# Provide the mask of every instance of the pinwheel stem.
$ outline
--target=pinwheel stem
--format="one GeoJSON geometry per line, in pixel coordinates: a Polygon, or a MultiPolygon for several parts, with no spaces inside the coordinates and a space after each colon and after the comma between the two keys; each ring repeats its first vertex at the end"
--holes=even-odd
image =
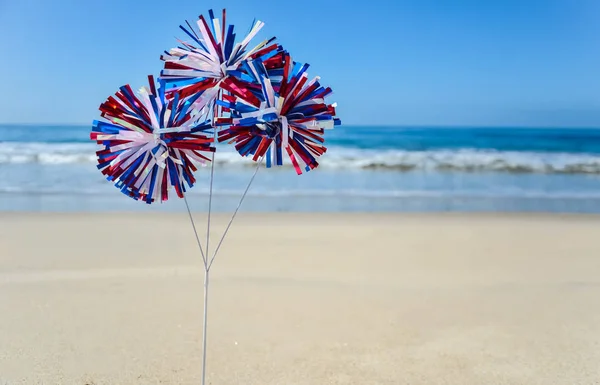
{"type": "MultiPolygon", "coordinates": [[[[203,343],[202,364],[202,385],[205,385],[206,358],[207,340],[207,324],[208,302],[209,275],[210,271],[210,267],[208,261],[208,257],[203,258],[205,270],[204,279],[204,299],[203,322],[203,332],[202,339],[203,343]]],[[[206,255],[208,256],[209,252],[210,230],[211,222],[212,200],[213,187],[214,169],[214,151],[211,157],[211,168],[209,194],[208,213],[207,223],[206,246],[206,255]]]]}
{"type": "Polygon", "coordinates": [[[208,250],[206,256],[203,251],[199,237],[196,228],[190,208],[187,199],[186,195],[184,193],[184,200],[190,220],[196,239],[205,267],[207,266],[208,250]]]}
{"type": "MultiPolygon", "coordinates": [[[[208,255],[208,248],[206,251],[206,256],[203,250],[196,228],[195,223],[186,197],[184,194],[184,199],[192,226],[203,261],[205,274],[204,275],[204,280],[203,319],[202,348],[202,385],[205,385],[206,352],[207,346],[207,325],[208,303],[209,272],[208,261],[207,259],[208,255]]],[[[207,240],[208,240],[209,233],[208,231],[207,240]]],[[[207,242],[208,247],[208,241],[207,242]]]]}
{"type": "MultiPolygon", "coordinates": [[[[206,255],[209,256],[209,249],[210,231],[211,223],[212,201],[213,186],[214,172],[214,151],[211,158],[211,166],[209,194],[208,211],[207,227],[206,242],[206,255]]],[[[205,269],[209,271],[208,256],[204,262],[205,269]]]]}
{"type": "MultiPolygon", "coordinates": [[[[211,267],[224,240],[243,202],[256,176],[262,162],[263,158],[261,157],[258,162],[254,172],[245,189],[235,210],[232,215],[228,224],[210,260],[208,259],[209,255],[209,249],[208,251],[210,232],[210,220],[212,200],[214,170],[211,166],[211,171],[208,220],[207,227],[207,231],[206,254],[203,250],[196,228],[195,223],[185,194],[184,199],[191,223],[204,264],[204,285],[203,314],[202,349],[202,379],[201,384],[205,385],[206,373],[207,341],[208,302],[208,295],[210,272],[211,267]]],[[[214,166],[214,156],[213,154],[212,163],[214,166]]]]}
{"type": "MultiPolygon", "coordinates": [[[[212,257],[209,262],[208,269],[210,270],[214,260],[215,259],[220,248],[241,206],[252,184],[263,161],[263,156],[258,161],[254,172],[235,210],[214,252],[212,257]]],[[[207,257],[208,259],[208,252],[207,257]]]]}
{"type": "Polygon", "coordinates": [[[206,368],[207,334],[208,297],[209,279],[209,269],[205,267],[204,284],[204,302],[203,319],[202,350],[203,348],[202,357],[202,385],[205,385],[206,372],[206,368]]]}

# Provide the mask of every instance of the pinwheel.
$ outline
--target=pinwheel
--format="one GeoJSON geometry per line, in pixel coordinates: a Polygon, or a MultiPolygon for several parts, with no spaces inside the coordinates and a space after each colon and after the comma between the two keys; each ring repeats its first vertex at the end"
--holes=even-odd
{"type": "Polygon", "coordinates": [[[98,162],[98,169],[124,193],[132,198],[150,203],[158,200],[167,201],[170,188],[174,188],[178,197],[183,198],[186,190],[185,184],[192,188],[196,180],[193,174],[197,169],[194,163],[201,163],[210,159],[204,154],[214,152],[210,136],[212,129],[210,122],[193,120],[191,116],[190,101],[182,102],[176,94],[170,102],[165,99],[163,86],[157,90],[153,77],[149,76],[150,87],[141,89],[137,96],[128,84],[124,86],[114,95],[108,98],[100,107],[101,115],[106,120],[94,120],[90,138],[104,147],[97,152],[98,162]]]}
{"type": "Polygon", "coordinates": [[[259,58],[264,61],[271,59],[274,63],[278,62],[277,56],[282,50],[281,46],[273,43],[274,37],[263,41],[250,50],[248,47],[251,41],[265,24],[261,21],[255,20],[249,32],[242,41],[236,44],[236,35],[233,25],[226,26],[226,10],[222,12],[223,24],[210,9],[210,25],[202,14],[197,21],[198,31],[194,29],[190,23],[186,21],[187,27],[179,26],[191,38],[191,42],[179,41],[181,45],[164,53],[161,58],[165,63],[160,78],[165,81],[172,91],[177,91],[182,98],[192,97],[199,93],[203,94],[195,100],[193,106],[198,113],[208,113],[219,93],[221,83],[231,75],[239,74],[239,69],[244,60],[259,58]]]}
{"type": "Polygon", "coordinates": [[[272,82],[267,69],[260,59],[244,62],[245,72],[237,77],[229,77],[223,81],[222,88],[230,93],[217,103],[232,111],[230,117],[217,117],[217,124],[228,126],[219,132],[217,140],[233,142],[237,151],[243,156],[252,155],[255,162],[266,156],[267,166],[283,164],[283,151],[285,151],[298,174],[318,167],[317,158],[326,152],[323,136],[325,129],[331,129],[342,122],[335,116],[335,104],[327,104],[324,99],[333,92],[330,87],[321,87],[318,76],[309,82],[307,72],[308,64],[294,63],[289,55],[284,54],[283,78],[278,85],[272,82]]]}

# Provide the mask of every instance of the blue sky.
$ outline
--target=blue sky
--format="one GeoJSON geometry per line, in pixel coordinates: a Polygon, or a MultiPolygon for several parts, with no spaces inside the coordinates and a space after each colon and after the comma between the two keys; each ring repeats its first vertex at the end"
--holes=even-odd
{"type": "Polygon", "coordinates": [[[123,0],[0,0],[0,70],[4,91],[0,95],[0,123],[59,123],[88,124],[98,116],[97,106],[126,82],[136,88],[143,85],[148,74],[156,74],[161,70],[160,52],[175,45],[175,36],[184,37],[177,27],[187,19],[192,21],[201,13],[226,7],[229,18],[240,32],[248,29],[254,16],[266,23],[262,36],[275,35],[296,60],[311,63],[310,75],[319,75],[335,91],[331,100],[339,103],[338,113],[345,124],[542,126],[600,126],[600,2],[593,0],[499,0],[495,1],[371,0],[366,2],[330,0],[291,2],[276,0],[187,1],[123,0]]]}

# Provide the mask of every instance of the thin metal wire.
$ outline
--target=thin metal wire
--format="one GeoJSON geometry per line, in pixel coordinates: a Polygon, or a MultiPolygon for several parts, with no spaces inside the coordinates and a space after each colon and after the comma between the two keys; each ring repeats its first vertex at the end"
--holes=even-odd
{"type": "Polygon", "coordinates": [[[208,249],[207,252],[207,256],[205,257],[198,234],[196,228],[195,224],[187,199],[186,195],[184,193],[184,199],[188,213],[193,229],[197,242],[205,267],[206,269],[207,263],[208,249]]]}
{"type": "MultiPolygon", "coordinates": [[[[202,385],[206,384],[205,383],[206,352],[207,345],[206,341],[207,327],[207,310],[208,288],[208,272],[207,257],[205,257],[193,218],[187,199],[186,195],[184,195],[184,199],[190,220],[204,264],[205,268],[204,285],[204,310],[203,333],[203,356],[202,379],[202,385]]],[[[207,256],[208,254],[208,248],[207,250],[207,256]]]]}
{"type": "MultiPolygon", "coordinates": [[[[210,184],[209,191],[208,216],[207,223],[206,246],[206,254],[208,257],[209,253],[210,230],[211,224],[211,218],[212,200],[213,190],[214,168],[214,162],[215,152],[212,153],[211,164],[210,184]]],[[[209,265],[205,264],[205,269],[209,269],[209,265]]]]}
{"type": "Polygon", "coordinates": [[[204,278],[204,300],[203,323],[203,330],[202,339],[203,343],[202,364],[202,385],[205,385],[206,371],[207,333],[207,325],[208,303],[208,299],[209,277],[209,270],[210,269],[206,268],[204,278]]]}
{"type": "MultiPolygon", "coordinates": [[[[206,375],[207,340],[208,303],[209,276],[210,270],[210,265],[207,263],[209,252],[210,230],[211,224],[212,198],[213,192],[214,168],[214,163],[215,153],[213,152],[211,156],[211,168],[209,194],[208,215],[207,222],[206,245],[206,258],[204,260],[205,271],[204,278],[203,325],[202,344],[203,344],[202,351],[202,379],[201,384],[205,385],[206,375]]],[[[217,115],[218,107],[215,103],[213,106],[213,118],[217,115]]],[[[214,137],[213,139],[216,143],[216,131],[214,131],[214,137]]],[[[217,97],[219,97],[218,93],[217,97]]]]}
{"type": "Polygon", "coordinates": [[[254,180],[261,165],[264,156],[259,159],[259,160],[252,176],[240,200],[228,224],[218,244],[210,261],[208,265],[209,271],[214,260],[215,259],[223,241],[225,238],[240,208],[252,184],[253,180],[254,180]]]}
{"type": "MultiPolygon", "coordinates": [[[[206,254],[208,259],[209,252],[210,232],[211,222],[212,200],[213,190],[214,170],[214,166],[215,152],[212,152],[211,159],[211,167],[210,180],[209,195],[208,212],[206,242],[206,254]]],[[[213,105],[213,120],[218,115],[219,110],[219,106],[215,102],[213,105]]],[[[217,141],[217,135],[216,128],[213,126],[213,142],[216,143],[217,141]]],[[[220,99],[222,95],[222,90],[219,90],[217,94],[217,99],[220,99]]],[[[204,267],[208,270],[208,264],[204,267]]],[[[213,121],[213,125],[216,122],[213,121]]]]}

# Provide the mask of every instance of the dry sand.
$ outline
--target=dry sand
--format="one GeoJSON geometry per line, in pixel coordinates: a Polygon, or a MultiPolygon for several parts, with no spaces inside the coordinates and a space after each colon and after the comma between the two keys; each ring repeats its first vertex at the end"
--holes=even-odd
{"type": "MultiPolygon", "coordinates": [[[[213,267],[210,297],[208,383],[215,385],[372,384],[528,384],[600,384],[600,217],[534,215],[484,215],[242,214],[237,219],[213,267]]],[[[186,214],[0,214],[0,384],[199,384],[202,305],[202,266],[186,214]]],[[[221,233],[227,217],[217,216],[213,234],[221,233]]]]}

